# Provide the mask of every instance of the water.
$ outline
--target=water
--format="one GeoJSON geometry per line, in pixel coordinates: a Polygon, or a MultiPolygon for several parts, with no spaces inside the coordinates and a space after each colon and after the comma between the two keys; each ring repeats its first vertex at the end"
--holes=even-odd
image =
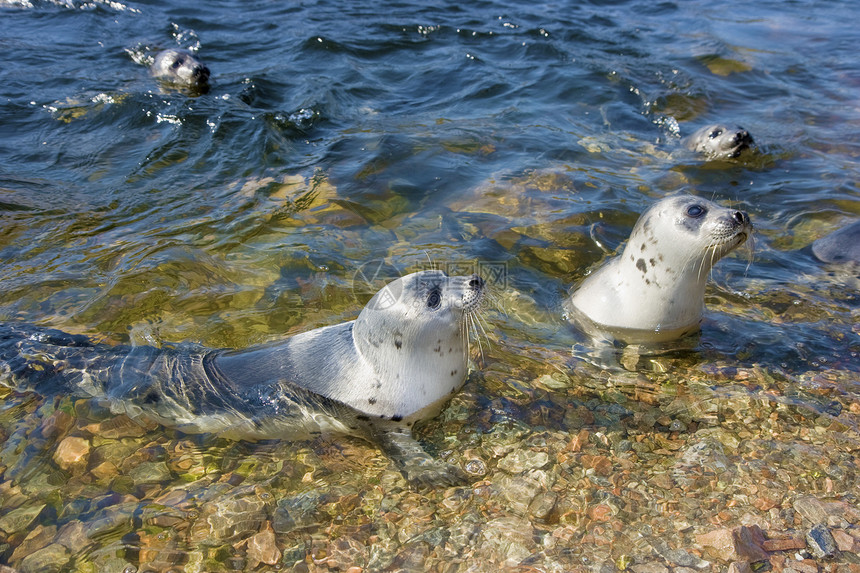
{"type": "MultiPolygon", "coordinates": [[[[482,370],[422,436],[428,448],[464,465],[474,458],[487,467],[484,483],[455,504],[444,492],[426,492],[446,559],[575,568],[603,561],[623,564],[621,532],[607,546],[595,542],[596,510],[612,487],[641,492],[640,508],[612,514],[626,529],[693,548],[693,534],[709,530],[712,492],[685,497],[701,504],[678,532],[652,517],[681,498],[645,488],[715,427],[736,437],[721,441],[736,482],[761,458],[793,478],[796,491],[841,496],[856,483],[858,364],[857,269],[819,264],[807,244],[859,216],[860,84],[852,2],[662,3],[617,0],[585,3],[376,4],[345,2],[221,2],[202,7],[161,2],[4,2],[0,8],[0,131],[0,316],[120,342],[191,341],[234,348],[355,317],[368,291],[354,280],[359,267],[382,261],[400,273],[428,265],[496,271],[501,311],[487,311],[482,370]],[[639,378],[610,374],[570,355],[582,345],[561,320],[560,300],[592,268],[623,243],[639,213],[655,200],[677,190],[694,193],[749,212],[756,228],[754,249],[721,260],[713,272],[702,335],[686,351],[638,361],[639,378]],[[212,70],[212,90],[198,97],[161,89],[142,63],[160,47],[193,48],[212,70]],[[706,162],[681,148],[680,137],[713,120],[743,125],[753,134],[759,149],[734,161],[706,162]],[[482,492],[519,491],[502,460],[511,447],[550,452],[536,496],[553,509],[545,515],[507,500],[489,508],[482,492]],[[483,520],[515,532],[526,520],[533,534],[499,550],[483,520]],[[808,433],[826,441],[816,453],[826,471],[807,467],[808,433]],[[580,474],[599,455],[615,461],[610,475],[580,474]],[[581,430],[592,436],[584,453],[562,454],[581,430]],[[785,459],[761,451],[765,432],[785,459]],[[838,424],[839,443],[827,443],[826,424],[838,424]],[[672,432],[661,416],[680,421],[687,430],[672,432]],[[553,544],[561,538],[578,547],[572,554],[553,544]],[[620,463],[632,442],[637,459],[620,463]]],[[[3,407],[2,513],[44,506],[24,529],[5,530],[3,561],[20,567],[23,554],[49,550],[50,539],[13,555],[29,531],[48,539],[51,527],[97,528],[109,510],[117,528],[62,551],[67,570],[105,570],[130,563],[138,568],[254,568],[249,548],[231,545],[265,531],[270,518],[283,564],[324,568],[322,552],[334,563],[417,569],[437,563],[419,544],[440,542],[419,521],[390,534],[391,499],[414,501],[376,449],[360,444],[259,446],[193,439],[156,427],[139,436],[110,438],[83,429],[111,417],[94,405],[9,394],[3,407]],[[253,487],[272,489],[282,505],[262,500],[263,516],[231,538],[201,531],[207,495],[258,496],[253,487]],[[63,436],[84,437],[93,449],[86,466],[62,470],[50,457],[63,436]],[[148,479],[117,445],[134,440],[139,464],[164,464],[170,471],[148,479]],[[140,511],[155,499],[187,521],[139,520],[140,511]],[[285,506],[300,517],[290,527],[285,506]]],[[[639,563],[656,557],[637,540],[625,555],[639,563]]],[[[724,493],[778,530],[776,518],[724,493]]],[[[776,499],[776,509],[793,505],[791,497],[776,499]]]]}

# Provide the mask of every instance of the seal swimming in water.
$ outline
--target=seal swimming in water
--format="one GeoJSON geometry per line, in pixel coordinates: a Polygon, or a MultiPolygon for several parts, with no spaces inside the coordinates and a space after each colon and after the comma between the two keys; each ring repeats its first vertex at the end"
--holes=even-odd
{"type": "Polygon", "coordinates": [[[701,128],[682,140],[683,145],[693,151],[701,153],[713,159],[724,158],[735,158],[755,143],[748,131],[741,127],[734,128],[721,124],[713,124],[701,128]]]}
{"type": "Polygon", "coordinates": [[[621,255],[613,259],[583,281],[581,285],[563,304],[569,318],[589,333],[632,343],[663,342],[679,338],[698,329],[704,307],[704,292],[709,271],[719,259],[746,241],[752,230],[750,219],[744,212],[722,207],[710,201],[689,195],[679,195],[659,200],[640,216],[621,255]]]}
{"type": "Polygon", "coordinates": [[[11,387],[50,396],[63,392],[109,399],[112,411],[136,417],[142,414],[161,423],[189,433],[211,433],[235,439],[305,439],[322,434],[355,434],[379,444],[414,484],[453,484],[464,476],[459,468],[430,457],[410,435],[415,422],[435,416],[465,381],[468,370],[468,324],[484,299],[485,283],[479,276],[449,277],[440,271],[421,271],[393,281],[376,293],[354,321],[307,331],[281,341],[240,350],[212,349],[189,343],[159,348],[148,346],[111,346],[93,343],[88,337],[25,325],[0,324],[0,381],[11,387]]]}
{"type": "Polygon", "coordinates": [[[812,245],[812,252],[820,261],[828,263],[845,263],[852,262],[860,264],[860,220],[848,225],[814,241],[812,245]]]}
{"type": "Polygon", "coordinates": [[[197,57],[187,50],[171,48],[160,51],[155,57],[154,61],[150,68],[152,75],[168,84],[198,90],[203,93],[208,90],[208,83],[211,71],[197,57]]]}

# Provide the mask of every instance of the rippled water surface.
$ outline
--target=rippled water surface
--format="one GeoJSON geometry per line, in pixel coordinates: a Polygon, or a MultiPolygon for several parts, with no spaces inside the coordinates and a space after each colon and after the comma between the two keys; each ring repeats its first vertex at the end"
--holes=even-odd
{"type": "Polygon", "coordinates": [[[6,2],[0,3],[0,319],[59,328],[110,343],[157,344],[173,340],[236,348],[354,318],[372,291],[356,271],[379,266],[405,273],[431,264],[451,270],[490,271],[498,308],[487,308],[475,371],[442,415],[416,432],[427,450],[467,470],[470,486],[416,492],[373,445],[349,438],[300,443],[245,443],[130,423],[95,401],[7,392],[0,409],[0,560],[23,571],[314,570],[496,570],[503,566],[545,571],[628,569],[637,566],[722,570],[731,559],[711,552],[699,536],[718,528],[753,524],[772,535],[809,529],[806,500],[826,500],[840,530],[856,533],[860,407],[857,266],[822,264],[809,251],[810,242],[860,217],[860,68],[853,2],[659,2],[628,0],[559,3],[277,2],[6,2]],[[608,369],[590,359],[592,347],[565,325],[560,303],[573,286],[623,244],[640,212],[657,199],[682,190],[748,212],[756,228],[752,249],[741,248],[714,267],[702,333],[680,350],[654,357],[618,352],[623,368],[608,369]],[[145,66],[158,49],[191,48],[212,70],[211,90],[195,95],[158,84],[145,66]],[[736,159],[709,161],[683,148],[680,138],[715,120],[745,126],[758,145],[736,159]],[[84,452],[73,464],[54,455],[64,441],[84,452]]]}

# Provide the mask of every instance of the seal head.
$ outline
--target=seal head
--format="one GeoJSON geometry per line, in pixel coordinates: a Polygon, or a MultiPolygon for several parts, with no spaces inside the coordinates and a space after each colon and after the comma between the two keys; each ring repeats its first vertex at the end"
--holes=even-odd
{"type": "Polygon", "coordinates": [[[823,262],[830,263],[852,263],[860,264],[860,220],[855,222],[816,240],[812,245],[812,251],[816,258],[823,262]]]}
{"type": "Polygon", "coordinates": [[[151,67],[152,75],[171,85],[199,90],[202,94],[208,90],[210,71],[196,56],[186,50],[170,48],[160,51],[156,56],[151,67]]]}
{"type": "Polygon", "coordinates": [[[652,205],[638,220],[622,253],[587,278],[564,304],[569,318],[588,333],[629,342],[661,342],[675,339],[698,329],[704,307],[704,292],[709,271],[718,260],[746,241],[752,230],[750,219],[744,212],[722,207],[708,200],[688,195],[668,197],[652,205]]]}
{"type": "Polygon", "coordinates": [[[353,371],[350,382],[320,377],[304,383],[309,390],[350,406],[374,418],[393,420],[408,425],[436,414],[451,395],[464,384],[468,369],[468,321],[482,301],[485,292],[484,281],[478,276],[449,277],[440,270],[414,273],[393,281],[378,291],[366,305],[352,325],[351,334],[356,357],[337,357],[353,371]]]}
{"type": "Polygon", "coordinates": [[[727,158],[736,158],[745,150],[751,147],[754,143],[752,136],[742,127],[732,127],[722,124],[712,124],[698,130],[684,140],[684,145],[689,149],[707,156],[712,159],[727,158]]]}

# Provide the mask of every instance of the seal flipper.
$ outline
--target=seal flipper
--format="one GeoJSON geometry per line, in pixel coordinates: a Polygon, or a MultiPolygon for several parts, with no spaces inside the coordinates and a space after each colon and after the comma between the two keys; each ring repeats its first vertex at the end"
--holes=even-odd
{"type": "Polygon", "coordinates": [[[458,467],[430,456],[412,436],[410,430],[403,428],[386,428],[373,432],[373,438],[387,456],[392,459],[406,478],[413,486],[430,488],[435,487],[461,485],[467,482],[467,475],[458,467]]]}
{"type": "Polygon", "coordinates": [[[87,336],[69,334],[58,330],[26,325],[15,325],[0,323],[0,383],[20,391],[33,391],[44,396],[66,392],[93,396],[101,393],[110,368],[122,357],[122,348],[93,343],[87,336]]]}

